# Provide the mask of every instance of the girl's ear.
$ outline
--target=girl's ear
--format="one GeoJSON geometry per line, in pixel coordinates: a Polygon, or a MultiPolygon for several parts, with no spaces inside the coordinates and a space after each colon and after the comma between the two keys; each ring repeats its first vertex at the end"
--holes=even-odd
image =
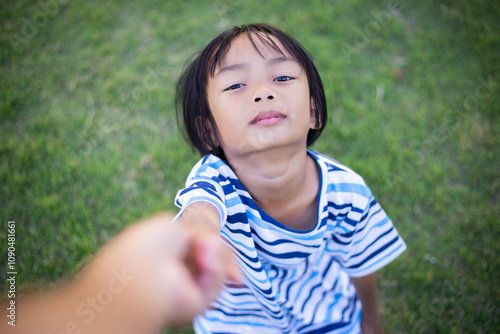
{"type": "Polygon", "coordinates": [[[316,130],[321,128],[321,124],[317,124],[317,123],[314,100],[311,96],[310,103],[310,129],[316,130]]]}
{"type": "Polygon", "coordinates": [[[201,116],[197,116],[195,119],[195,128],[198,129],[199,133],[199,139],[201,140],[201,144],[207,151],[211,151],[214,147],[211,147],[210,143],[215,143],[215,135],[209,120],[207,119],[204,120],[201,116]]]}
{"type": "MultiPolygon", "coordinates": [[[[221,146],[221,144],[218,139],[216,133],[217,132],[213,129],[212,122],[207,118],[205,121],[205,125],[209,136],[212,143],[213,143],[219,147],[221,146]]],[[[207,149],[208,148],[211,150],[215,148],[213,148],[208,146],[208,139],[206,142],[207,149]]]]}

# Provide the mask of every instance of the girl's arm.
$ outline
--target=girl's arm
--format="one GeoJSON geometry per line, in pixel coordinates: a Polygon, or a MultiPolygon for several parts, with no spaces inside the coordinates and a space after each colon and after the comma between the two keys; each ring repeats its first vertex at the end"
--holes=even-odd
{"type": "Polygon", "coordinates": [[[378,311],[377,294],[376,296],[377,288],[377,283],[376,274],[373,273],[363,277],[351,277],[351,281],[356,289],[358,298],[359,298],[362,304],[362,326],[363,334],[383,334],[384,332],[380,317],[378,311]]]}
{"type": "MultiPolygon", "coordinates": [[[[213,205],[207,202],[200,201],[188,205],[180,217],[174,222],[184,229],[195,239],[203,239],[214,240],[220,242],[220,215],[218,209],[213,205]]],[[[200,272],[214,270],[206,267],[206,263],[201,262],[193,254],[203,254],[204,250],[200,248],[195,244],[186,258],[185,263],[190,270],[196,277],[200,272]]],[[[240,281],[239,270],[233,257],[230,262],[233,268],[228,273],[227,278],[236,282],[240,281]]],[[[219,259],[213,259],[211,264],[216,263],[218,267],[226,265],[219,259]]],[[[220,289],[211,291],[214,293],[208,295],[211,299],[215,299],[220,289]]],[[[228,247],[224,246],[228,251],[228,247]]],[[[233,252],[229,253],[233,256],[233,252]]]]}

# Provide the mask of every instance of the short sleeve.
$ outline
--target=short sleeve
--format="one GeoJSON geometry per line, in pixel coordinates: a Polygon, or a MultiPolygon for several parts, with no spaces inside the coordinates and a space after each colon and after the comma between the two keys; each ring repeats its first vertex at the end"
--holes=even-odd
{"type": "Polygon", "coordinates": [[[186,188],[178,191],[175,200],[175,205],[181,209],[173,220],[176,221],[190,204],[197,202],[207,202],[215,206],[219,212],[220,216],[220,227],[222,227],[227,218],[227,211],[224,202],[224,193],[221,186],[216,182],[209,178],[204,179],[202,178],[196,178],[190,179],[186,182],[186,188]]]}
{"type": "Polygon", "coordinates": [[[352,197],[358,200],[354,200],[346,214],[341,218],[337,218],[337,223],[327,244],[327,248],[350,276],[355,277],[360,277],[365,276],[374,272],[391,262],[401,254],[406,249],[406,245],[389,218],[366,186],[364,186],[363,196],[364,200],[360,200],[359,193],[352,197]],[[355,205],[358,203],[366,203],[362,209],[355,205]]]}

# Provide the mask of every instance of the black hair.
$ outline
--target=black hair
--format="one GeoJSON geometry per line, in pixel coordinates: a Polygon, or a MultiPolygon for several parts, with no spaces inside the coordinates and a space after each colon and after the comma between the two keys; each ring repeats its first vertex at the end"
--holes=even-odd
{"type": "Polygon", "coordinates": [[[320,135],[326,125],[327,115],[326,100],[322,81],[312,61],[310,54],[294,39],[279,29],[268,24],[257,23],[233,27],[223,32],[209,43],[186,68],[178,80],[176,88],[176,100],[177,120],[179,124],[181,111],[184,125],[184,134],[189,143],[203,156],[210,153],[223,158],[224,154],[222,150],[216,124],[209,107],[206,91],[209,76],[213,77],[216,70],[221,64],[231,45],[232,40],[241,34],[246,33],[256,50],[260,53],[253,39],[255,36],[283,55],[283,52],[270,36],[279,40],[285,49],[300,63],[307,75],[313,110],[316,122],[316,129],[310,129],[307,136],[307,146],[312,145],[320,135]]]}

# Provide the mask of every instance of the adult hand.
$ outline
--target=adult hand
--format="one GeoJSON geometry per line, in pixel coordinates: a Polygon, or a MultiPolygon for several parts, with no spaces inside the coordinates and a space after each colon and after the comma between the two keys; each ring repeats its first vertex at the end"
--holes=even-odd
{"type": "Polygon", "coordinates": [[[17,319],[15,327],[9,326],[4,321],[0,327],[4,333],[26,333],[30,332],[51,333],[108,333],[112,332],[129,333],[160,333],[164,327],[185,325],[191,321],[193,317],[207,307],[217,295],[224,279],[239,281],[239,271],[231,250],[222,243],[219,236],[212,235],[208,236],[194,234],[182,224],[172,224],[172,215],[160,214],[134,224],[126,229],[102,248],[80,272],[74,281],[57,290],[19,299],[17,303],[17,319]]]}

